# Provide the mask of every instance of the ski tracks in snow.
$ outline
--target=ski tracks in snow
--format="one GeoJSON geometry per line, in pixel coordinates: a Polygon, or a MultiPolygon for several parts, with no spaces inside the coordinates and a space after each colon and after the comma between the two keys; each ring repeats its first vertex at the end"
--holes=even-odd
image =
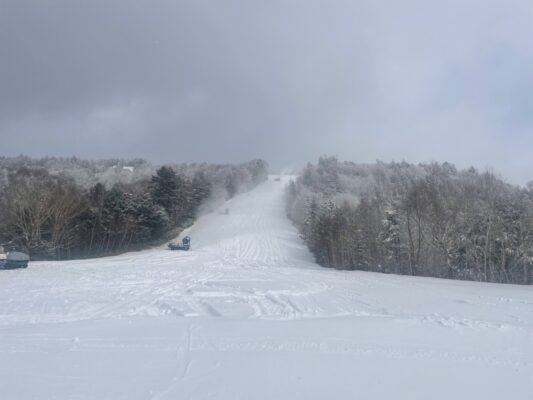
{"type": "Polygon", "coordinates": [[[0,271],[0,327],[2,334],[0,371],[8,376],[2,383],[32,398],[44,387],[45,398],[57,398],[55,382],[60,382],[65,398],[116,398],[108,388],[118,386],[95,367],[85,370],[77,357],[94,357],[93,364],[104,367],[98,360],[111,356],[110,376],[133,367],[138,374],[127,397],[157,400],[180,398],[288,398],[314,398],[320,393],[330,396],[332,388],[350,389],[336,394],[340,398],[354,398],[361,386],[372,388],[365,398],[393,398],[398,391],[406,398],[411,398],[413,376],[424,374],[432,382],[422,398],[460,398],[456,389],[465,376],[476,381],[472,398],[483,397],[479,388],[488,385],[483,398],[502,398],[499,381],[503,375],[517,391],[515,398],[527,398],[526,376],[530,376],[533,342],[533,288],[324,269],[317,266],[284,213],[283,196],[284,177],[280,183],[272,179],[248,193],[237,196],[222,207],[230,213],[217,212],[201,217],[185,234],[192,237],[193,252],[175,252],[160,248],[99,259],[62,262],[35,262],[25,271],[0,271]],[[14,363],[38,376],[40,365],[50,365],[55,380],[44,379],[35,389],[23,383],[18,386],[14,363]],[[78,381],[90,372],[85,392],[80,395],[80,384],[61,381],[66,369],[76,371],[78,381]],[[148,397],[135,392],[136,387],[147,389],[148,397]],[[96,387],[95,396],[87,396],[88,387],[96,387]],[[388,385],[375,378],[386,375],[388,385]],[[433,368],[440,372],[426,375],[433,368]],[[391,392],[381,392],[390,385],[391,392]]]}
{"type": "Polygon", "coordinates": [[[283,203],[283,182],[271,180],[252,191],[238,196],[222,207],[229,209],[229,214],[217,212],[201,217],[195,225],[183,233],[193,237],[193,252],[174,252],[161,248],[100,259],[65,262],[35,262],[25,271],[2,271],[0,299],[0,325],[29,322],[38,323],[142,316],[221,317],[279,320],[344,317],[381,317],[413,320],[418,323],[438,325],[445,328],[470,329],[497,329],[516,326],[531,330],[532,322],[533,297],[530,288],[501,285],[480,285],[475,283],[329,270],[317,267],[294,228],[285,217],[283,203]],[[500,311],[496,320],[492,317],[494,308],[500,311]]]}

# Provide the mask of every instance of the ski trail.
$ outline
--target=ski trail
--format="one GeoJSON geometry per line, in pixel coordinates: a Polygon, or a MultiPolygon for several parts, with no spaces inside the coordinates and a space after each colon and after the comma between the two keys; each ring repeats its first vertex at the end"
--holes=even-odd
{"type": "Polygon", "coordinates": [[[203,216],[183,234],[191,236],[193,252],[173,252],[161,247],[107,258],[61,262],[34,262],[24,271],[0,271],[0,380],[3,397],[20,399],[47,398],[129,399],[310,399],[327,397],[346,398],[433,398],[531,399],[530,378],[533,374],[533,288],[513,285],[485,284],[351,271],[339,271],[318,267],[297,232],[284,215],[283,193],[288,177],[278,182],[272,178],[252,191],[238,195],[211,214],[203,216]]]}

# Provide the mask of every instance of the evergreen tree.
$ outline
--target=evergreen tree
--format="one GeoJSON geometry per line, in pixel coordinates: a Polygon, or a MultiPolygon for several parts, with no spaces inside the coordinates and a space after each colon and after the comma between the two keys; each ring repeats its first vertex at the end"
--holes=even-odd
{"type": "Polygon", "coordinates": [[[156,175],[152,177],[151,192],[151,196],[155,204],[159,205],[165,209],[169,216],[171,221],[176,221],[178,212],[177,208],[180,198],[181,182],[173,169],[169,167],[164,166],[156,171],[156,175]]]}

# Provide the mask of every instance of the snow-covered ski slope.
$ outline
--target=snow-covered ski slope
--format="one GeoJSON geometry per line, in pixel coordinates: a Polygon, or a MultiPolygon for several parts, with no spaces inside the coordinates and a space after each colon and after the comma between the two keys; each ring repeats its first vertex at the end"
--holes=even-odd
{"type": "Polygon", "coordinates": [[[330,270],[317,267],[284,213],[282,196],[286,177],[280,183],[272,178],[265,184],[228,202],[219,211],[203,217],[186,233],[192,237],[193,252],[172,252],[161,248],[100,259],[63,262],[33,262],[27,270],[0,271],[0,399],[390,399],[533,399],[533,288],[330,270]]]}

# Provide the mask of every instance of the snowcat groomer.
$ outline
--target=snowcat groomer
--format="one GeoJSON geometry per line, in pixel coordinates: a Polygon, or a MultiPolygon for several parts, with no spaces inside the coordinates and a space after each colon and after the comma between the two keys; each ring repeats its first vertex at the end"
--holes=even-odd
{"type": "Polygon", "coordinates": [[[189,236],[185,236],[182,240],[182,244],[176,243],[169,243],[167,247],[171,250],[176,250],[189,251],[191,248],[191,239],[189,236]]]}
{"type": "Polygon", "coordinates": [[[15,251],[4,252],[4,248],[0,246],[0,269],[6,269],[27,268],[30,258],[27,254],[15,251]]]}

